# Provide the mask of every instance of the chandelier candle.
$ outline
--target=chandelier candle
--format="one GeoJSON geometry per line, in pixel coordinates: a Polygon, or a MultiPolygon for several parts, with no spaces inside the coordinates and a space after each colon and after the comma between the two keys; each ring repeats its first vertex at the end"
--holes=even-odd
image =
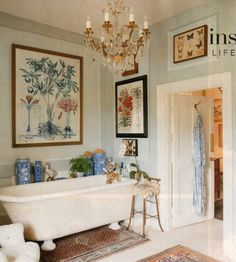
{"type": "Polygon", "coordinates": [[[130,69],[134,65],[134,61],[139,62],[139,61],[143,55],[143,51],[146,44],[150,38],[150,32],[148,26],[148,22],[146,18],[144,19],[143,26],[138,26],[135,21],[135,16],[132,9],[128,7],[124,4],[124,0],[114,0],[113,4],[109,2],[106,7],[103,11],[104,15],[104,22],[101,26],[101,35],[97,38],[101,40],[96,40],[93,36],[94,33],[91,26],[91,22],[89,16],[86,22],[85,37],[85,43],[87,47],[92,49],[96,51],[101,55],[101,59],[104,66],[108,66],[111,71],[118,72],[123,72],[130,69]],[[121,17],[129,20],[128,24],[120,25],[121,17]]]}

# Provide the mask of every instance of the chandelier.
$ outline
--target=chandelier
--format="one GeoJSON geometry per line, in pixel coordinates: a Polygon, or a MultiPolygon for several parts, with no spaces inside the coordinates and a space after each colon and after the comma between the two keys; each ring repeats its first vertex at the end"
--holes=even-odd
{"type": "Polygon", "coordinates": [[[104,15],[104,21],[101,28],[101,34],[99,39],[95,40],[93,36],[94,33],[92,29],[91,22],[89,16],[86,22],[85,37],[85,43],[87,47],[91,48],[96,51],[101,55],[102,62],[104,66],[108,66],[110,70],[115,72],[119,71],[123,72],[132,68],[135,62],[139,62],[141,57],[143,56],[144,47],[148,41],[150,36],[150,32],[148,27],[148,23],[147,19],[144,19],[143,26],[138,26],[135,21],[133,10],[129,7],[124,5],[124,0],[114,0],[114,6],[109,2],[103,11],[104,15]],[[120,25],[121,19],[129,12],[127,24],[120,25]]]}

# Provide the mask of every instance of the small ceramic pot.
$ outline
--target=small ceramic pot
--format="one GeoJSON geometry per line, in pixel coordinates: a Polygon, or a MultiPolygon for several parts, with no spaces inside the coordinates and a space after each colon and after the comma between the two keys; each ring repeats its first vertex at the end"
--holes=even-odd
{"type": "Polygon", "coordinates": [[[17,159],[16,166],[16,184],[19,185],[23,184],[27,184],[31,183],[31,167],[29,159],[17,159]]]}
{"type": "Polygon", "coordinates": [[[34,170],[34,181],[35,183],[42,182],[43,180],[43,171],[42,162],[40,161],[35,161],[34,170]]]}

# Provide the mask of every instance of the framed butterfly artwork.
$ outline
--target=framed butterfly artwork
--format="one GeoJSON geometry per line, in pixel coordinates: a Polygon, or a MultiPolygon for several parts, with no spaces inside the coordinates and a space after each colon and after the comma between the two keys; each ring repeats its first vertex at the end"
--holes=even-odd
{"type": "Polygon", "coordinates": [[[176,63],[182,62],[206,56],[208,55],[208,28],[207,24],[202,26],[198,27],[192,29],[178,34],[173,36],[173,62],[176,63]]]}

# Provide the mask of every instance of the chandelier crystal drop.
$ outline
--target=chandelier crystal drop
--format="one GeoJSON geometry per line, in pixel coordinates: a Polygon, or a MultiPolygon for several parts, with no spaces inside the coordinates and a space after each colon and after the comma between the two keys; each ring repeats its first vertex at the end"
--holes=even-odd
{"type": "Polygon", "coordinates": [[[85,40],[86,46],[100,53],[103,65],[108,66],[110,70],[115,72],[119,71],[123,72],[133,67],[134,61],[139,62],[141,57],[143,56],[144,47],[149,40],[150,36],[150,32],[148,27],[148,23],[147,19],[144,19],[143,26],[138,26],[135,21],[133,10],[125,5],[123,0],[114,0],[114,4],[108,3],[106,7],[103,11],[104,15],[104,23],[102,24],[101,31],[100,39],[96,41],[93,36],[94,33],[92,29],[91,22],[89,16],[86,22],[85,36],[85,40]],[[126,16],[129,20],[126,25],[120,25],[121,19],[126,16]],[[129,15],[127,16],[127,12],[129,15]]]}

